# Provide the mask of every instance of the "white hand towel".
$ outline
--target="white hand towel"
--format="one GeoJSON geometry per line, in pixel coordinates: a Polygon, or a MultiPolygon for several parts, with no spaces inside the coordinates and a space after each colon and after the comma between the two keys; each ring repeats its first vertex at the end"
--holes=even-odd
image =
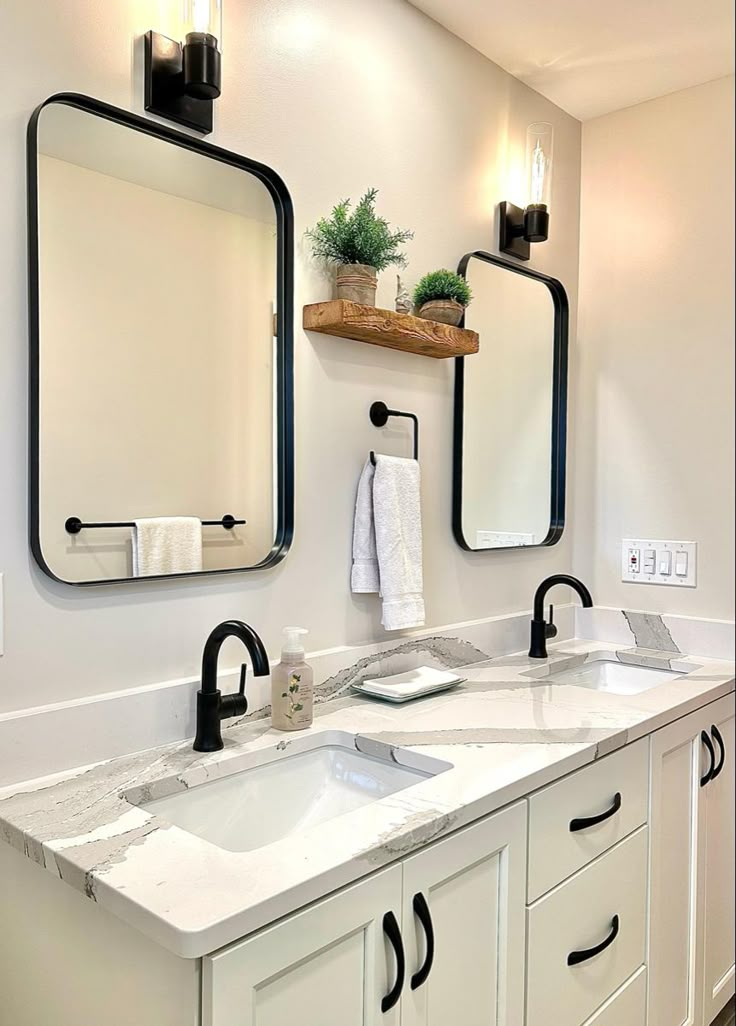
{"type": "Polygon", "coordinates": [[[377,454],[373,488],[373,509],[381,594],[383,601],[382,623],[386,630],[396,630],[420,626],[426,622],[423,595],[422,541],[420,490],[420,469],[418,461],[377,454]]]}
{"type": "Polygon", "coordinates": [[[202,571],[202,525],[199,519],[192,517],[163,517],[136,520],[132,538],[133,575],[138,577],[202,571]]]}
{"type": "Polygon", "coordinates": [[[351,588],[353,593],[379,593],[379,577],[376,544],[373,503],[373,485],[375,469],[369,457],[364,467],[358,485],[355,511],[353,541],[353,562],[351,578],[351,588]]]}

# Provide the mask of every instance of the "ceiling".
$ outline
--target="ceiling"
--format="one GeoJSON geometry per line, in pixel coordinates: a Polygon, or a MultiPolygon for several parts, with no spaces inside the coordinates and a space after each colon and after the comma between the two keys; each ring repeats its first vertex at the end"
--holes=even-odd
{"type": "Polygon", "coordinates": [[[585,120],[687,87],[722,77],[734,71],[734,3],[728,0],[638,0],[514,0],[411,0],[412,4],[575,117],[585,120]]]}

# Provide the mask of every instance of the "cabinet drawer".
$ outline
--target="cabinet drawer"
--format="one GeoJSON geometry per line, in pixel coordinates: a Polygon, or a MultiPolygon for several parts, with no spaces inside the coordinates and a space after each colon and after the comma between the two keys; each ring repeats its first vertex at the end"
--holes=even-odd
{"type": "Polygon", "coordinates": [[[529,798],[529,844],[528,901],[532,902],[603,853],[646,822],[648,801],[648,763],[649,741],[645,738],[555,783],[529,798]],[[607,814],[606,818],[590,824],[573,822],[577,820],[595,820],[607,814]]]}
{"type": "Polygon", "coordinates": [[[648,832],[645,826],[528,909],[527,1026],[548,1026],[552,1023],[568,1026],[584,1023],[645,962],[645,935],[646,931],[648,832]],[[594,950],[615,935],[603,951],[575,964],[569,964],[569,956],[594,950]],[[618,929],[613,928],[617,916],[618,929]]]}
{"type": "Polygon", "coordinates": [[[642,967],[635,976],[631,979],[590,1018],[583,1026],[646,1026],[646,969],[642,967]]]}

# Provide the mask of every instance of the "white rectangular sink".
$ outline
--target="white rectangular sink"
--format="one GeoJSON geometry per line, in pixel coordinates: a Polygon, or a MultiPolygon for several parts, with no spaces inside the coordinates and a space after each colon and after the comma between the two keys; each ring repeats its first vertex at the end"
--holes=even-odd
{"type": "Polygon", "coordinates": [[[250,755],[248,768],[237,767],[216,779],[192,786],[181,780],[179,792],[148,800],[147,795],[176,785],[165,781],[138,795],[128,794],[126,799],[175,825],[226,850],[242,852],[259,848],[385,798],[451,768],[449,763],[343,732],[333,731],[288,741],[250,755]]]}
{"type": "Polygon", "coordinates": [[[662,668],[622,663],[614,660],[598,660],[549,675],[557,682],[575,686],[595,689],[621,695],[634,695],[651,689],[668,680],[683,676],[681,672],[662,668]]]}
{"type": "Polygon", "coordinates": [[[585,662],[574,658],[572,665],[567,661],[557,669],[554,665],[530,671],[524,675],[551,683],[587,688],[618,695],[631,696],[650,690],[665,682],[680,678],[699,667],[693,664],[681,663],[675,668],[648,665],[631,661],[622,662],[609,653],[591,653],[585,662]]]}

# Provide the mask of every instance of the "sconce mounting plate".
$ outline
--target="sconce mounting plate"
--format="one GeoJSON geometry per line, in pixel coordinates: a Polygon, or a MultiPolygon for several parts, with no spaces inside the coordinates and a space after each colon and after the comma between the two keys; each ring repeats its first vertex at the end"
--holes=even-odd
{"type": "Polygon", "coordinates": [[[501,202],[499,210],[499,248],[502,253],[524,260],[530,260],[530,243],[523,238],[524,226],[524,210],[511,202],[501,202]]]}
{"type": "Polygon", "coordinates": [[[184,92],[183,59],[182,47],[180,43],[154,31],[149,31],[145,37],[145,110],[205,134],[211,133],[213,128],[213,101],[195,98],[188,95],[184,92]]]}

